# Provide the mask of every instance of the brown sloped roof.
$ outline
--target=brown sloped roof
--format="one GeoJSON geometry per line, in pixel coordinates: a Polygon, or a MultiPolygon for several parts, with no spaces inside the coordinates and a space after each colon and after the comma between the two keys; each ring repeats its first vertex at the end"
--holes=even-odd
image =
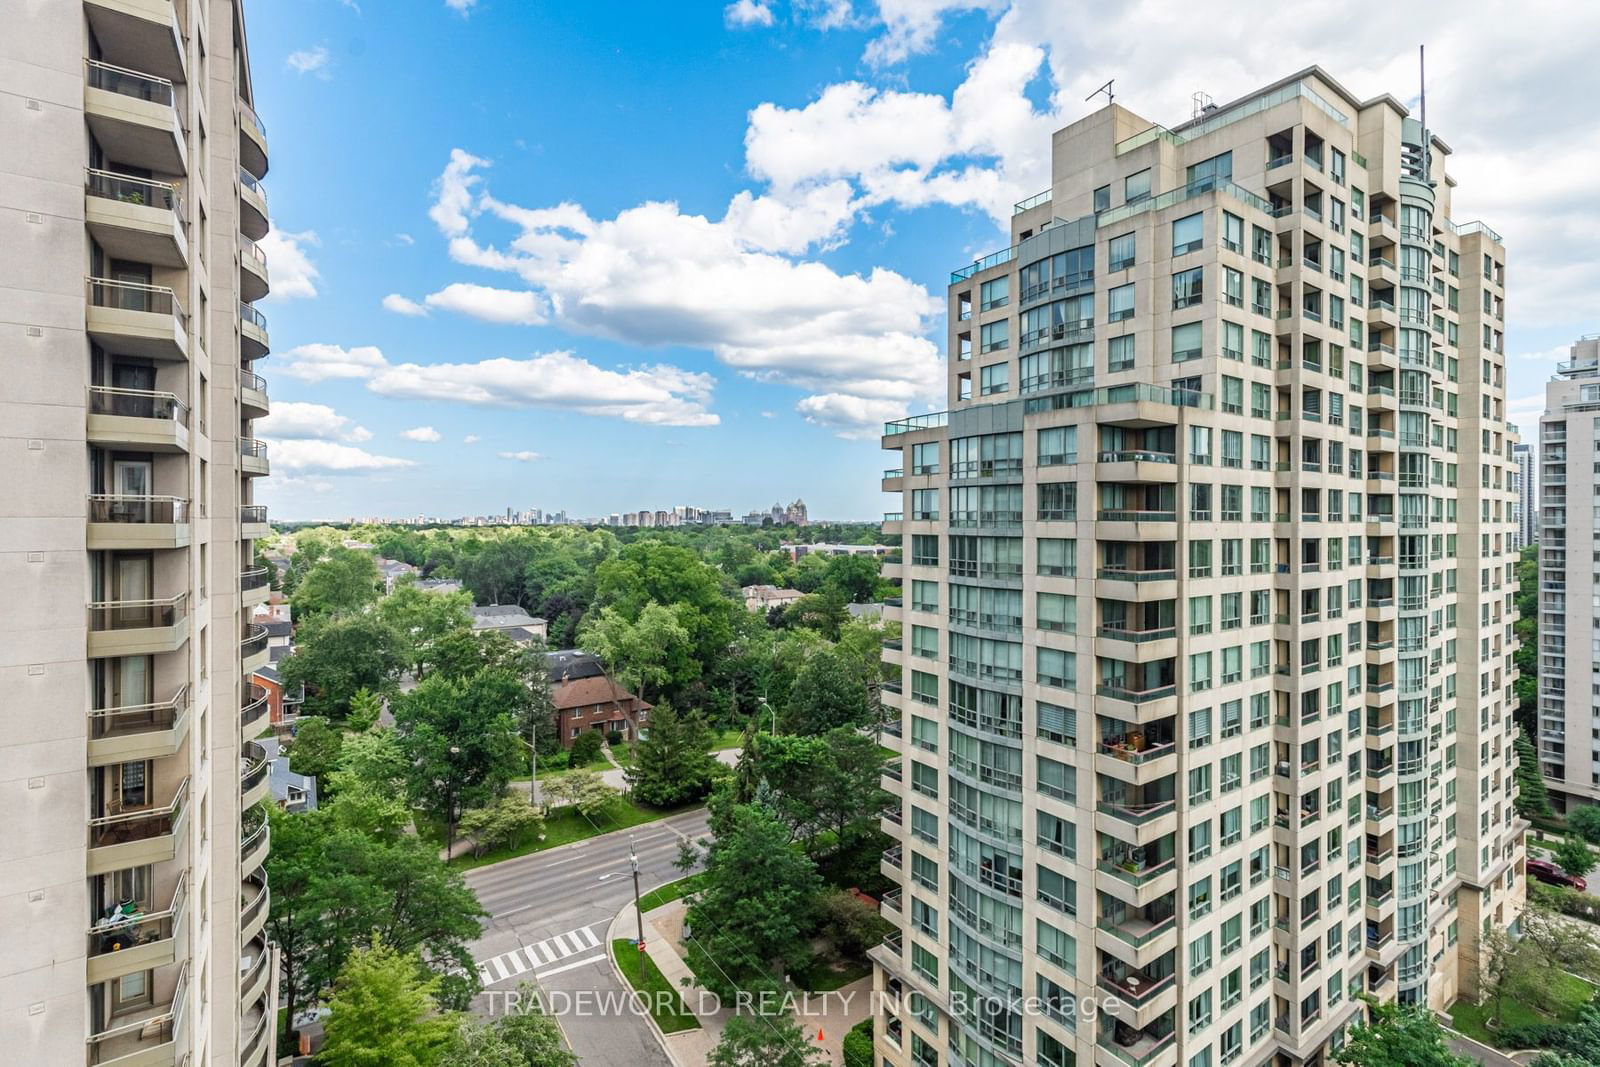
{"type": "Polygon", "coordinates": [[[638,699],[632,694],[603,675],[578,679],[556,686],[551,694],[554,707],[561,710],[616,701],[637,700],[637,707],[648,708],[652,706],[638,699]]]}

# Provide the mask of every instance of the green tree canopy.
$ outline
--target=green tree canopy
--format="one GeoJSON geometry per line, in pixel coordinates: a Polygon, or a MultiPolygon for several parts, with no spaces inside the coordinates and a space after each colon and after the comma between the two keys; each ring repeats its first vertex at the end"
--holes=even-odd
{"type": "Polygon", "coordinates": [[[370,553],[341,547],[333,549],[327,556],[312,566],[299,583],[291,597],[296,619],[303,622],[317,615],[336,615],[357,612],[377,602],[382,585],[375,561],[370,553]]]}
{"type": "Polygon", "coordinates": [[[1581,837],[1573,836],[1565,839],[1552,850],[1552,859],[1568,874],[1575,877],[1583,877],[1596,867],[1596,859],[1588,844],[1581,837]]]}
{"type": "Polygon", "coordinates": [[[282,660],[279,668],[287,687],[306,685],[306,711],[336,720],[346,719],[354,694],[363,688],[378,694],[392,693],[404,662],[401,642],[392,629],[371,613],[317,617],[300,625],[296,650],[282,660]]]}
{"type": "Polygon", "coordinates": [[[294,773],[323,778],[338,766],[343,742],[343,733],[330,725],[327,719],[317,716],[302,717],[295,723],[293,739],[287,747],[290,768],[294,773]]]}
{"type": "Polygon", "coordinates": [[[836,727],[860,727],[870,720],[867,689],[849,661],[834,648],[821,648],[806,661],[791,690],[783,727],[786,732],[808,735],[820,734],[836,727]]]}
{"type": "Polygon", "coordinates": [[[434,997],[439,980],[425,977],[416,955],[396,951],[377,938],[370,947],[357,949],[341,969],[329,1003],[330,1011],[326,1024],[326,1040],[317,1061],[332,1067],[436,1067],[456,1028],[452,1021],[439,1015],[434,997]]]}
{"type": "Polygon", "coordinates": [[[735,1013],[729,1020],[717,1045],[707,1057],[707,1067],[814,1067],[827,1062],[826,1053],[787,1015],[754,1016],[735,1013]]]}
{"type": "Polygon", "coordinates": [[[689,630],[681,619],[690,612],[681,607],[669,608],[651,601],[632,618],[617,607],[607,607],[584,624],[579,636],[581,647],[598,656],[608,667],[619,684],[647,700],[669,686],[681,686],[699,677],[701,667],[696,660],[689,630]]]}
{"type": "Polygon", "coordinates": [[[433,663],[433,650],[436,643],[446,636],[471,627],[471,596],[465,592],[453,593],[437,592],[423,589],[409,579],[400,583],[378,603],[378,614],[400,637],[410,669],[419,679],[433,663]]]}
{"type": "Polygon", "coordinates": [[[710,735],[697,715],[680,715],[670,703],[663,703],[652,710],[648,737],[635,746],[633,764],[625,774],[633,795],[641,803],[660,808],[675,807],[704,797],[710,789],[718,764],[710,752],[710,735]]]}
{"type": "MultiPolygon", "coordinates": [[[[1568,828],[1587,842],[1600,845],[1600,805],[1590,804],[1577,804],[1569,808],[1566,817],[1568,828]]],[[[1519,746],[1526,743],[1531,749],[1531,743],[1519,736],[1519,746]]],[[[1530,758],[1529,762],[1533,762],[1535,774],[1537,775],[1537,761],[1530,758]]]]}
{"type": "Polygon", "coordinates": [[[717,836],[709,850],[701,886],[686,918],[694,938],[710,957],[720,962],[715,974],[706,980],[709,988],[725,997],[742,988],[769,988],[784,974],[810,960],[809,938],[821,881],[813,861],[790,847],[789,831],[764,809],[754,804],[732,808],[725,831],[717,836]]]}
{"type": "Polygon", "coordinates": [[[733,635],[733,611],[742,609],[724,592],[719,572],[689,549],[656,541],[642,541],[624,547],[616,557],[601,564],[596,571],[596,600],[601,607],[612,607],[630,621],[637,621],[649,603],[669,605],[688,634],[693,662],[701,668],[714,663],[727,649],[733,635]]]}
{"type": "Polygon", "coordinates": [[[1432,1012],[1424,1005],[1404,1006],[1391,1002],[1369,1005],[1370,1022],[1352,1025],[1344,1045],[1335,1056],[1336,1062],[1355,1067],[1474,1067],[1472,1061],[1452,1054],[1446,1045],[1444,1030],[1432,1012]]]}
{"type": "Polygon", "coordinates": [[[432,674],[396,701],[395,715],[400,744],[408,763],[408,794],[412,803],[447,823],[447,841],[453,843],[455,819],[463,806],[481,806],[499,795],[524,764],[513,708],[526,693],[522,681],[504,670],[487,669],[459,682],[440,673],[432,674]]]}

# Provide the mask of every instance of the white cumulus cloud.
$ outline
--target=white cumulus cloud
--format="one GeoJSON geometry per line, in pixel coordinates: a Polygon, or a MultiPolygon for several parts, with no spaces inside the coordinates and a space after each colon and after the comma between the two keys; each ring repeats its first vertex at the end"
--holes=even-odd
{"type": "Polygon", "coordinates": [[[384,309],[397,314],[413,317],[419,317],[427,315],[427,308],[420,304],[398,293],[391,293],[383,298],[382,303],[384,309]]]}
{"type": "Polygon", "coordinates": [[[324,343],[314,343],[297,346],[278,355],[283,362],[278,372],[303,381],[318,382],[333,379],[358,379],[367,378],[388,364],[380,350],[373,346],[360,346],[347,349],[337,345],[324,343]]]}
{"type": "Polygon", "coordinates": [[[542,454],[532,451],[522,450],[524,451],[505,451],[497,453],[500,458],[519,462],[534,462],[543,458],[542,454]]]}
{"type": "Polygon", "coordinates": [[[736,0],[724,9],[724,19],[728,26],[737,28],[762,27],[769,27],[773,25],[774,17],[770,4],[761,0],[736,0]]]}
{"type": "Polygon", "coordinates": [[[463,437],[463,443],[469,445],[480,443],[481,439],[480,435],[470,434],[463,437]]]}
{"type": "Polygon", "coordinates": [[[269,439],[311,439],[334,440],[357,443],[371,439],[371,433],[328,405],[307,402],[277,401],[272,404],[270,414],[254,423],[255,431],[259,436],[269,439]]]}
{"type": "Polygon", "coordinates": [[[456,312],[488,322],[505,324],[536,325],[545,322],[543,302],[537,293],[524,290],[510,290],[468,283],[453,283],[441,290],[426,296],[424,302],[428,308],[439,308],[456,312]]]}
{"type": "Polygon", "coordinates": [[[313,439],[293,439],[273,442],[270,448],[271,461],[275,468],[297,473],[317,472],[326,474],[368,472],[407,468],[415,466],[413,462],[399,458],[376,455],[354,446],[330,441],[313,439]]]}
{"type": "Polygon", "coordinates": [[[316,283],[321,274],[311,261],[307,249],[321,245],[317,233],[309,230],[296,233],[278,229],[274,223],[273,228],[257,244],[266,257],[271,281],[271,291],[266,299],[293,298],[312,298],[318,295],[316,283]]]}
{"type": "Polygon", "coordinates": [[[313,48],[294,51],[287,56],[286,63],[290,68],[301,74],[314,73],[323,78],[328,77],[327,68],[330,58],[327,47],[319,45],[313,48]]]}
{"type": "Polygon", "coordinates": [[[431,426],[421,426],[402,431],[400,436],[411,441],[423,443],[436,443],[442,440],[442,435],[431,426]]]}

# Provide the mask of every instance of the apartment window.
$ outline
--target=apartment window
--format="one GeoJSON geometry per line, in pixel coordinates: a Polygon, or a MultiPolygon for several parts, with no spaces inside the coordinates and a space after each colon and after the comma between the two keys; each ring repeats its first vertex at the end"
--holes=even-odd
{"type": "Polygon", "coordinates": [[[1244,252],[1244,223],[1243,219],[1228,212],[1222,212],[1222,242],[1224,247],[1233,252],[1240,253],[1244,252]]]}
{"type": "Polygon", "coordinates": [[[1135,339],[1132,335],[1110,338],[1107,344],[1108,364],[1107,369],[1112,372],[1132,369],[1135,364],[1134,352],[1135,346],[1135,339]]]}
{"type": "Polygon", "coordinates": [[[1203,246],[1204,213],[1196,213],[1176,220],[1172,224],[1172,255],[1177,256],[1200,250],[1203,246]]]}
{"type": "Polygon", "coordinates": [[[990,395],[1004,393],[1009,390],[1009,364],[1002,363],[980,368],[980,395],[990,395]]]}
{"type": "Polygon", "coordinates": [[[939,820],[936,815],[913,805],[912,810],[911,826],[913,835],[928,843],[937,845],[939,838],[939,820]]]}
{"type": "Polygon", "coordinates": [[[940,702],[938,676],[914,669],[911,673],[911,696],[914,701],[931,706],[937,706],[940,702]]]}
{"type": "Polygon", "coordinates": [[[916,520],[937,520],[939,516],[938,489],[918,489],[912,491],[912,518],[916,520]]]}
{"type": "Polygon", "coordinates": [[[1108,244],[1108,270],[1113,271],[1119,271],[1129,268],[1136,263],[1136,243],[1135,234],[1129,233],[1111,239],[1108,244]]]}
{"type": "Polygon", "coordinates": [[[1038,462],[1041,466],[1074,464],[1078,462],[1076,426],[1067,426],[1039,430],[1037,439],[1038,451],[1038,462]]]}
{"type": "Polygon", "coordinates": [[[1197,359],[1202,355],[1203,339],[1203,325],[1199,322],[1193,322],[1172,327],[1171,333],[1172,353],[1172,362],[1179,363],[1197,359]]]}
{"type": "Polygon", "coordinates": [[[938,611],[938,582],[923,580],[913,580],[911,584],[912,592],[912,607],[913,611],[934,612],[938,611]]]}
{"type": "Polygon", "coordinates": [[[1076,503],[1077,487],[1075,483],[1040,483],[1038,487],[1038,519],[1071,521],[1076,519],[1076,503]]]}
{"type": "Polygon", "coordinates": [[[1076,654],[1048,648],[1036,648],[1036,680],[1040,684],[1062,689],[1071,690],[1076,689],[1076,654]]]}
{"type": "Polygon", "coordinates": [[[980,354],[1006,349],[1009,344],[1009,320],[1002,319],[994,322],[983,324],[980,328],[980,354]]]}
{"type": "Polygon", "coordinates": [[[1040,629],[1064,633],[1075,633],[1077,616],[1076,597],[1053,593],[1037,592],[1036,623],[1040,629]]]}
{"type": "Polygon", "coordinates": [[[1100,213],[1109,210],[1111,203],[1111,188],[1108,184],[1097,188],[1093,192],[1093,212],[1100,213]]]}
{"type": "MultiPolygon", "coordinates": [[[[1231,268],[1223,267],[1223,289],[1225,301],[1232,306],[1243,307],[1244,275],[1240,272],[1231,268]]],[[[1241,344],[1238,348],[1243,349],[1241,344]]]]}
{"type": "MultiPolygon", "coordinates": [[[[1191,187],[1197,186],[1208,187],[1218,182],[1232,179],[1232,158],[1230,150],[1187,167],[1187,185],[1191,187]]],[[[1242,220],[1239,221],[1242,229],[1242,220]]]]}
{"type": "Polygon", "coordinates": [[[1134,203],[1147,198],[1151,195],[1151,171],[1146,169],[1126,177],[1124,181],[1124,194],[1126,203],[1134,203]]]}
{"type": "Polygon", "coordinates": [[[980,310],[985,311],[1006,306],[1009,302],[1009,276],[1002,276],[983,283],[980,287],[980,310]]]}
{"type": "Polygon", "coordinates": [[[1172,274],[1173,292],[1173,308],[1178,309],[1198,305],[1203,297],[1203,266],[1172,274]]]}
{"type": "Polygon", "coordinates": [[[1116,322],[1131,318],[1134,314],[1134,303],[1135,289],[1134,284],[1130,283],[1111,289],[1108,294],[1108,322],[1116,322]]]}
{"type": "Polygon", "coordinates": [[[1221,377],[1222,387],[1221,410],[1226,413],[1243,413],[1243,380],[1225,375],[1221,377]]]}
{"type": "Polygon", "coordinates": [[[1076,539],[1040,538],[1037,542],[1037,574],[1067,577],[1076,577],[1076,539]]]}
{"type": "Polygon", "coordinates": [[[914,624],[911,628],[911,653],[916,656],[936,659],[938,655],[938,629],[914,624]]]}
{"type": "Polygon", "coordinates": [[[912,539],[912,564],[919,566],[937,566],[939,562],[938,535],[913,534],[912,539]]]}

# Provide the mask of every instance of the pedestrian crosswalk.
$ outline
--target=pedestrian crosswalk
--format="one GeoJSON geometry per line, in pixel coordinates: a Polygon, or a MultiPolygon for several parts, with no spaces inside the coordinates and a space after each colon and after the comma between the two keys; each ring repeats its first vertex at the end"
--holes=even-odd
{"type": "Polygon", "coordinates": [[[601,942],[590,927],[581,928],[558,934],[532,945],[523,946],[477,963],[478,975],[483,985],[488,986],[519,977],[533,978],[545,973],[604,958],[601,942]],[[586,954],[590,954],[588,959],[580,958],[586,954]]]}

